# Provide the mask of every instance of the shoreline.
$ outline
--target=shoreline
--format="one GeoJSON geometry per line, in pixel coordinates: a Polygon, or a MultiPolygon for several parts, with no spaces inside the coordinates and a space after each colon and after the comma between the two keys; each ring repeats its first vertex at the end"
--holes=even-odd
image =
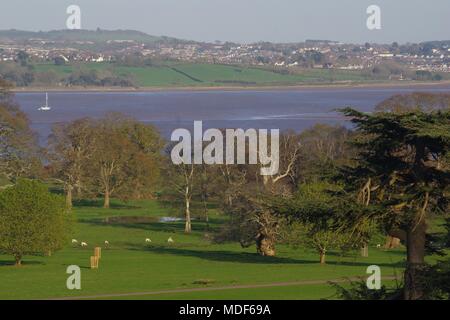
{"type": "Polygon", "coordinates": [[[240,91],[290,91],[313,90],[346,89],[353,89],[376,88],[383,89],[412,87],[410,88],[449,87],[450,92],[450,81],[443,81],[439,82],[390,82],[368,83],[339,83],[331,84],[327,83],[321,84],[305,84],[277,86],[226,86],[182,87],[139,87],[135,88],[109,87],[16,87],[9,90],[14,93],[54,92],[82,92],[105,93],[121,93],[144,92],[198,92],[221,91],[239,92],[240,91]]]}

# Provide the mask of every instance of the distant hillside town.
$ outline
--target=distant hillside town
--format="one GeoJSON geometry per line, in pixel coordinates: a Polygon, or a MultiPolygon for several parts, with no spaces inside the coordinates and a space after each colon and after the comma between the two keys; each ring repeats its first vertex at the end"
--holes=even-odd
{"type": "Polygon", "coordinates": [[[124,30],[108,31],[99,29],[95,31],[77,30],[67,30],[44,32],[32,32],[12,30],[0,31],[0,63],[28,61],[35,63],[47,63],[59,65],[78,63],[94,63],[117,62],[131,66],[151,65],[155,61],[173,61],[197,63],[267,67],[281,73],[294,73],[302,69],[358,70],[368,70],[375,77],[379,74],[387,73],[389,78],[395,80],[436,80],[447,79],[447,74],[450,74],[450,41],[436,41],[401,44],[397,43],[385,44],[366,43],[362,44],[347,44],[334,41],[312,40],[295,43],[275,43],[263,42],[244,44],[225,42],[208,43],[182,40],[172,38],[151,36],[141,32],[124,30]]]}

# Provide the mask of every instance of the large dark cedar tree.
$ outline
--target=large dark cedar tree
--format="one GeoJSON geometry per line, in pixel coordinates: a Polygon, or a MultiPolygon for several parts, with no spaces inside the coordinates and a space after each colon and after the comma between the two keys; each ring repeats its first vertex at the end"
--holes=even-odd
{"type": "MultiPolygon", "coordinates": [[[[369,204],[379,208],[371,213],[371,219],[377,219],[387,231],[398,230],[405,235],[407,251],[407,263],[405,273],[404,299],[421,299],[424,293],[421,274],[425,264],[424,260],[426,243],[427,221],[433,215],[444,214],[448,208],[448,203],[450,176],[448,157],[450,145],[450,112],[445,110],[429,112],[417,111],[397,113],[378,113],[371,115],[361,113],[351,109],[342,111],[351,118],[359,134],[353,143],[359,150],[356,166],[346,168],[344,174],[347,187],[354,186],[356,190],[366,188],[369,193],[366,197],[369,204]]],[[[352,214],[353,223],[359,223],[352,214]]],[[[363,220],[368,219],[362,214],[359,218],[363,220]]]]}

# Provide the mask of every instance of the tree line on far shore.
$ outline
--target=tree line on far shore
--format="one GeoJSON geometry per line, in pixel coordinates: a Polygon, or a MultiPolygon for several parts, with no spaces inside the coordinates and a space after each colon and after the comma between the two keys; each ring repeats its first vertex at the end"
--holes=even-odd
{"type": "Polygon", "coordinates": [[[102,197],[104,208],[109,208],[111,197],[126,201],[133,199],[154,199],[178,208],[185,218],[185,232],[191,232],[193,216],[205,221],[205,231],[214,242],[237,241],[244,247],[255,246],[258,254],[265,256],[277,255],[277,244],[314,247],[318,254],[318,261],[324,264],[329,250],[349,251],[358,249],[367,257],[370,240],[377,236],[385,236],[387,247],[396,239],[407,247],[404,282],[400,295],[406,299],[448,297],[449,290],[439,285],[440,279],[449,276],[440,264],[432,266],[426,264],[425,257],[432,252],[444,254],[449,245],[449,234],[432,235],[427,228],[434,217],[448,217],[450,187],[450,95],[419,93],[394,96],[380,104],[372,115],[351,109],[340,110],[353,124],[353,129],[319,124],[301,133],[287,131],[280,135],[280,168],[277,176],[261,177],[259,165],[173,165],[170,159],[171,145],[162,138],[154,127],[118,113],[111,113],[100,119],[85,118],[53,126],[47,148],[40,148],[26,116],[15,103],[6,82],[0,81],[0,251],[14,255],[18,264],[24,254],[43,252],[49,253],[61,247],[68,232],[66,217],[75,199],[102,197]],[[16,233],[9,231],[18,219],[33,213],[41,224],[32,228],[38,239],[31,245],[17,240],[16,233]],[[219,231],[209,229],[209,212],[212,207],[229,218],[219,231]],[[36,180],[44,181],[47,185],[58,186],[64,191],[64,197],[51,195],[36,180]],[[35,202],[48,203],[44,209],[25,211],[35,202]],[[42,218],[42,211],[47,213],[48,221],[42,218]],[[32,190],[34,197],[24,196],[32,190]]]}

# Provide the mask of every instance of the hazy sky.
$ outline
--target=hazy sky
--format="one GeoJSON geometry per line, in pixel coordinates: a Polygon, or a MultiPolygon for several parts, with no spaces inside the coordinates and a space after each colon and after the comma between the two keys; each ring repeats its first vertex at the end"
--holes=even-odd
{"type": "Polygon", "coordinates": [[[417,42],[427,40],[450,40],[450,0],[265,0],[68,0],[0,0],[0,29],[48,30],[65,28],[67,5],[78,4],[82,11],[82,29],[135,29],[154,35],[164,35],[193,40],[208,41],[220,40],[225,41],[251,42],[258,41],[289,42],[302,41],[306,39],[324,39],[348,42],[417,42]],[[380,5],[382,12],[382,30],[369,31],[366,26],[366,8],[372,4],[380,5]]]}

